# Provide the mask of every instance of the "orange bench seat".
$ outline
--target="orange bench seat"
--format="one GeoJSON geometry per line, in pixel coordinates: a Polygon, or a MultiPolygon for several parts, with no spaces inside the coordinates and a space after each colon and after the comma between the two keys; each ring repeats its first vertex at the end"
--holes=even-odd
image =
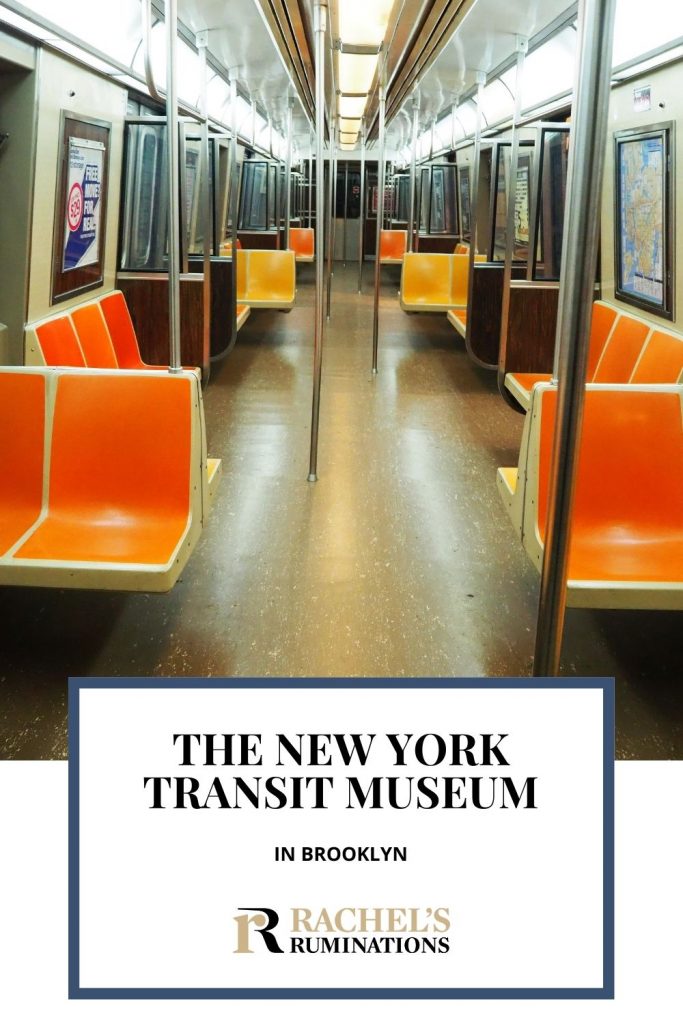
{"type": "Polygon", "coordinates": [[[250,250],[242,249],[237,252],[237,303],[247,305],[252,308],[268,308],[286,310],[293,308],[296,294],[296,275],[295,254],[293,250],[250,250]]]}
{"type": "MultiPolygon", "coordinates": [[[[663,328],[657,329],[649,322],[600,300],[593,303],[587,374],[587,383],[643,384],[650,383],[677,383],[683,376],[683,336],[663,328]]],[[[531,392],[535,385],[551,380],[550,374],[508,373],[504,384],[525,411],[529,409],[531,392]]]]}
{"type": "Polygon", "coordinates": [[[238,304],[236,308],[236,325],[238,332],[249,317],[251,310],[249,306],[241,304],[238,304]]]}
{"type": "Polygon", "coordinates": [[[401,265],[407,248],[407,231],[394,229],[388,230],[382,229],[380,235],[380,263],[383,265],[401,265]]]}
{"type": "MultiPolygon", "coordinates": [[[[683,455],[682,386],[670,385],[632,385],[628,390],[618,385],[589,385],[586,390],[584,415],[571,530],[567,600],[574,607],[683,609],[683,455]]],[[[499,486],[522,498],[521,531],[524,547],[539,571],[542,565],[546,524],[549,474],[557,396],[557,388],[541,383],[534,389],[517,471],[499,470],[499,486]]]]}
{"type": "MultiPolygon", "coordinates": [[[[3,479],[0,494],[4,525],[0,531],[0,584],[79,588],[166,591],[174,585],[198,539],[209,510],[210,471],[207,463],[200,385],[194,373],[44,368],[9,368],[0,372],[1,426],[8,439],[17,438],[0,457],[3,479]]],[[[212,466],[214,486],[220,466],[212,466]]]]}
{"type": "MultiPolygon", "coordinates": [[[[168,367],[146,363],[142,360],[137,337],[123,292],[117,290],[29,325],[25,332],[25,365],[30,366],[65,366],[107,369],[164,370],[168,367]]],[[[199,373],[196,367],[184,368],[199,373]]]]}
{"type": "Polygon", "coordinates": [[[296,262],[313,262],[315,257],[315,232],[313,228],[290,227],[289,236],[289,248],[294,251],[296,262]]]}
{"type": "Polygon", "coordinates": [[[20,375],[16,373],[0,371],[0,557],[6,554],[38,519],[42,511],[43,491],[45,414],[45,380],[39,375],[20,375]]]}
{"type": "MultiPolygon", "coordinates": [[[[465,309],[467,305],[470,255],[466,254],[432,253],[406,253],[402,262],[400,304],[403,311],[446,313],[455,309],[465,309]]],[[[475,256],[476,261],[484,261],[486,256],[475,256]]]]}
{"type": "Polygon", "coordinates": [[[452,309],[447,312],[447,319],[464,339],[466,335],[467,311],[463,309],[452,309]]]}

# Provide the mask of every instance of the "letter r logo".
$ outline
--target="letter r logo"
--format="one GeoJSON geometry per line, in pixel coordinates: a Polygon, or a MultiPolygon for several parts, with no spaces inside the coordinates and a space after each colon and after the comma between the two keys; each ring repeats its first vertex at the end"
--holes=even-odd
{"type": "Polygon", "coordinates": [[[272,932],[279,922],[279,915],[271,908],[244,907],[237,909],[254,913],[252,917],[247,913],[236,916],[234,919],[237,924],[237,947],[233,952],[238,953],[252,953],[253,951],[250,946],[250,933],[252,928],[260,934],[269,952],[274,953],[283,953],[272,932]]]}

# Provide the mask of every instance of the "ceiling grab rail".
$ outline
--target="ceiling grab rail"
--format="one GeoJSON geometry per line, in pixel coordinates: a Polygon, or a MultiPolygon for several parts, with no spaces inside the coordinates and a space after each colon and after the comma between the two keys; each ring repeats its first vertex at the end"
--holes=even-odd
{"type": "Polygon", "coordinates": [[[549,478],[547,520],[539,602],[533,674],[537,677],[558,675],[565,617],[571,519],[580,445],[591,315],[599,239],[602,185],[607,137],[613,31],[616,0],[582,0],[579,7],[578,64],[575,74],[573,112],[573,136],[569,157],[556,344],[559,350],[557,409],[549,478]]]}
{"type": "Polygon", "coordinates": [[[324,282],[324,193],[323,142],[325,123],[325,39],[328,12],[327,3],[316,0],[314,7],[314,15],[316,94],[315,127],[316,141],[316,213],[315,236],[315,274],[316,280],[315,303],[314,359],[311,434],[308,482],[317,482],[317,463],[324,324],[323,292],[324,282]]]}
{"type": "Polygon", "coordinates": [[[142,7],[143,53],[145,78],[148,90],[152,98],[160,103],[164,102],[163,98],[156,86],[151,59],[152,10],[152,0],[144,0],[142,7]]]}

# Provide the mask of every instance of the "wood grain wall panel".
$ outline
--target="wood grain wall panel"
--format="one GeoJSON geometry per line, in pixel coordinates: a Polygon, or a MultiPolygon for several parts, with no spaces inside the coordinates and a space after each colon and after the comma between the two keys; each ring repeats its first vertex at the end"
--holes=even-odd
{"type": "Polygon", "coordinates": [[[511,289],[506,352],[498,370],[498,384],[500,392],[512,406],[516,407],[516,403],[504,385],[505,375],[510,372],[551,373],[553,368],[559,292],[559,287],[538,286],[526,285],[511,289]]]}
{"type": "Polygon", "coordinates": [[[244,231],[240,230],[238,233],[238,238],[243,248],[248,249],[264,249],[271,250],[279,248],[279,232],[275,231],[263,231],[259,232],[255,231],[244,231]]]}
{"type": "MultiPolygon", "coordinates": [[[[468,310],[466,346],[469,353],[475,360],[493,369],[498,367],[499,357],[504,273],[504,266],[499,263],[480,263],[474,265],[470,306],[468,310]]],[[[512,267],[512,279],[522,278],[526,272],[524,267],[512,267]]]]}
{"type": "MultiPolygon", "coordinates": [[[[169,330],[168,281],[165,276],[140,275],[136,276],[121,276],[117,281],[117,286],[125,296],[138,339],[143,360],[151,364],[169,365],[169,330]]],[[[198,366],[202,368],[204,380],[208,379],[209,353],[204,351],[203,336],[203,282],[201,277],[180,278],[181,333],[181,361],[184,366],[198,366]]]]}

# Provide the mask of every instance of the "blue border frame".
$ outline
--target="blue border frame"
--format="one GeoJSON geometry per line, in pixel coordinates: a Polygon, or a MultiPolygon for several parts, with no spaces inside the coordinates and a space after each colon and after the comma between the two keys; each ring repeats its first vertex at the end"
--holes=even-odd
{"type": "Polygon", "coordinates": [[[514,678],[410,679],[277,679],[205,679],[194,677],[166,679],[124,678],[70,678],[68,701],[69,775],[69,876],[68,979],[70,999],[211,999],[296,999],[300,1000],[355,999],[371,1000],[522,999],[584,999],[601,1000],[614,998],[614,785],[615,695],[613,678],[539,679],[514,678]],[[340,988],[189,989],[103,988],[81,988],[79,972],[80,955],[79,912],[80,905],[79,810],[79,720],[80,692],[84,689],[128,689],[143,686],[148,689],[264,689],[288,688],[301,689],[536,689],[601,689],[603,694],[603,988],[498,988],[490,989],[456,988],[340,988]]]}

